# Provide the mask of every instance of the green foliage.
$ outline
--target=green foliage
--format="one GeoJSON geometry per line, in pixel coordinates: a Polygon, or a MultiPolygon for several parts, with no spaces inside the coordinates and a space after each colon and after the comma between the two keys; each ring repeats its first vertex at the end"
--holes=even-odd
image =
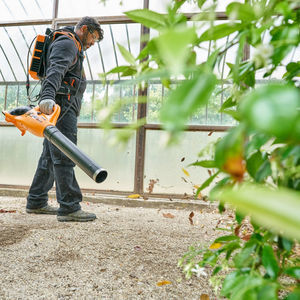
{"type": "MultiPolygon", "coordinates": [[[[229,228],[230,234],[216,239],[210,246],[191,247],[179,262],[188,278],[198,269],[208,267],[213,268],[211,281],[222,296],[231,299],[278,299],[278,292],[283,290],[289,300],[299,298],[299,260],[295,251],[299,236],[300,221],[299,216],[300,206],[300,65],[299,61],[285,61],[300,43],[299,8],[297,1],[281,0],[233,2],[226,7],[228,22],[216,24],[215,5],[210,6],[207,0],[196,1],[203,12],[193,18],[194,22],[191,27],[186,18],[179,10],[186,0],[173,0],[166,15],[148,10],[135,10],[126,13],[131,19],[157,31],[158,35],[150,40],[137,58],[133,58],[125,49],[119,47],[121,53],[129,64],[110,71],[134,76],[134,83],[145,87],[150,80],[160,80],[169,91],[162,105],[159,116],[165,129],[170,133],[170,141],[178,136],[190,120],[200,118],[204,107],[210,107],[234,118],[239,123],[217,142],[209,158],[201,157],[191,165],[212,169],[211,176],[200,185],[197,194],[221,177],[210,192],[210,200],[219,201],[220,212],[224,211],[229,204],[235,209],[236,223],[229,228]],[[208,41],[212,52],[204,59],[197,58],[197,49],[206,49],[208,41]],[[229,67],[229,73],[222,78],[217,78],[222,61],[229,67]],[[247,220],[252,227],[246,237],[240,233],[240,228],[247,220]],[[273,76],[278,76],[278,69],[286,68],[280,82],[268,80],[273,76]],[[252,46],[251,57],[244,57],[245,46],[252,46]],[[227,51],[234,51],[234,62],[227,61],[227,51]],[[267,79],[263,82],[257,80],[258,71],[267,79]],[[289,284],[283,282],[282,277],[289,277],[289,284]],[[221,108],[216,104],[221,94],[221,108]],[[265,42],[264,36],[270,36],[269,41],[265,42]],[[171,84],[176,79],[177,85],[171,84]]],[[[158,101],[156,97],[152,105],[158,101]]]]}

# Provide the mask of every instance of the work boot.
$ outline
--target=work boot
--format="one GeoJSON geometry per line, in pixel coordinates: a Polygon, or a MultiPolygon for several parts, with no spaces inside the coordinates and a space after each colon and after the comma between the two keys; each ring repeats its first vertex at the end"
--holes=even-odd
{"type": "Polygon", "coordinates": [[[85,222],[92,221],[96,219],[96,215],[95,214],[86,212],[80,209],[80,210],[77,211],[66,215],[59,215],[57,216],[57,220],[61,222],[85,222]]]}
{"type": "Polygon", "coordinates": [[[26,208],[26,212],[30,214],[44,214],[53,215],[57,215],[58,209],[58,208],[53,207],[49,205],[47,205],[41,208],[37,208],[29,209],[31,208],[26,208]]]}

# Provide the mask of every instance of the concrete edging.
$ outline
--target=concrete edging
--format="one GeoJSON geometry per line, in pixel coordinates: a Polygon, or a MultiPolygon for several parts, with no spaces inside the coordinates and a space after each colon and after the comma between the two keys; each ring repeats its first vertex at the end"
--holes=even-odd
{"type": "MultiPolygon", "coordinates": [[[[177,199],[155,198],[150,198],[150,196],[147,200],[140,198],[132,199],[122,195],[112,194],[89,194],[83,193],[83,201],[87,202],[107,204],[108,205],[112,205],[130,207],[155,208],[162,209],[175,209],[198,210],[213,210],[217,208],[217,205],[214,203],[206,202],[202,200],[187,200],[177,199]]],[[[18,197],[23,198],[27,197],[28,191],[22,189],[0,188],[0,196],[14,197],[18,197]]],[[[49,195],[55,198],[55,192],[50,192],[49,195]]]]}

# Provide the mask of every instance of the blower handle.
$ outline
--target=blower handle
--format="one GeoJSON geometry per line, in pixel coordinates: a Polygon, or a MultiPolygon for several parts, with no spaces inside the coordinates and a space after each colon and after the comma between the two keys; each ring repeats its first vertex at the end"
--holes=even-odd
{"type": "Polygon", "coordinates": [[[8,112],[7,111],[3,111],[6,121],[12,123],[22,132],[22,137],[26,132],[27,130],[33,134],[39,137],[43,137],[45,128],[49,126],[55,126],[61,110],[59,105],[55,104],[54,109],[52,114],[48,115],[41,113],[39,106],[37,106],[31,109],[28,107],[16,108],[8,112]]]}

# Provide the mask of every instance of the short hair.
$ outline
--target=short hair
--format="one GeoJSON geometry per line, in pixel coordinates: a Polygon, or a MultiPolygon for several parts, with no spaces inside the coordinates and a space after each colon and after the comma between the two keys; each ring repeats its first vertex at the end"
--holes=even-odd
{"type": "Polygon", "coordinates": [[[101,41],[103,39],[104,35],[103,28],[102,30],[99,23],[95,18],[86,16],[87,17],[83,17],[76,25],[76,29],[78,29],[85,25],[87,25],[87,27],[90,33],[92,33],[95,31],[97,31],[99,36],[99,41],[101,41]]]}

